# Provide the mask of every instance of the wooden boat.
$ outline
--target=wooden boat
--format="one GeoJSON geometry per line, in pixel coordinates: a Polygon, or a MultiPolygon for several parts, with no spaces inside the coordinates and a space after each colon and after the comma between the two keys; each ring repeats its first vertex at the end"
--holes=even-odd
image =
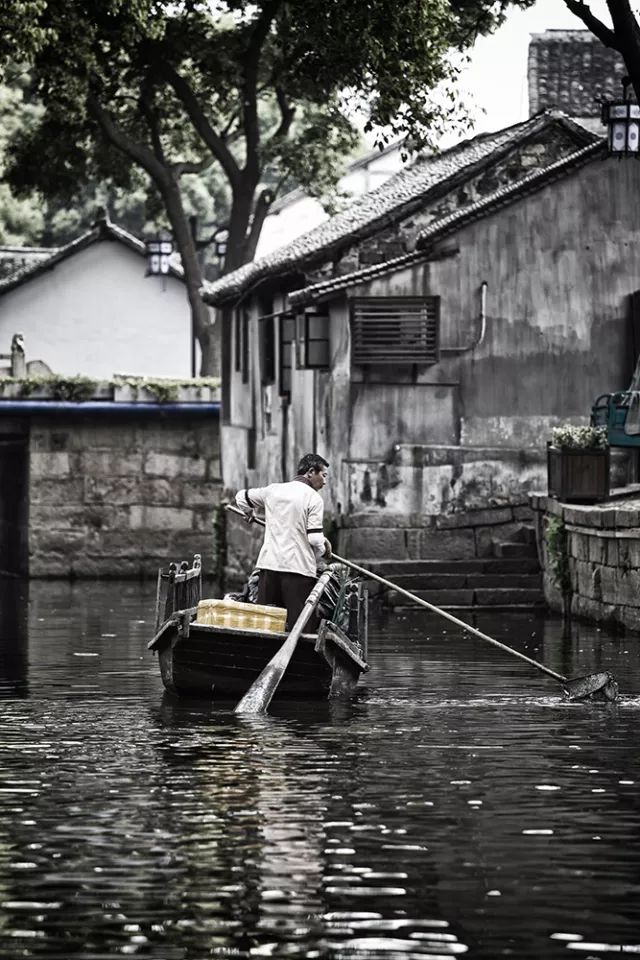
{"type": "MultiPolygon", "coordinates": [[[[287,638],[287,633],[214,626],[196,622],[197,605],[201,598],[202,586],[200,555],[196,555],[192,563],[170,564],[168,570],[159,570],[156,609],[156,631],[147,648],[158,654],[163,685],[168,692],[180,697],[241,698],[287,638]]],[[[367,594],[365,585],[359,582],[342,594],[341,625],[325,616],[316,633],[303,633],[277,690],[276,697],[348,699],[354,692],[360,675],[367,670],[367,594]],[[345,611],[345,596],[349,606],[345,611]]]]}

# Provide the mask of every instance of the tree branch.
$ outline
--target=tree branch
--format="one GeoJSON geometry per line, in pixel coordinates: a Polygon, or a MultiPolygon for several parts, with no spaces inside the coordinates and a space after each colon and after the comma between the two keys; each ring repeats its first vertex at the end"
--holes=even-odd
{"type": "Polygon", "coordinates": [[[211,156],[207,156],[198,161],[189,161],[177,162],[171,165],[171,169],[173,170],[175,177],[179,179],[183,174],[197,174],[202,172],[208,168],[212,162],[211,156]]]}
{"type": "Polygon", "coordinates": [[[247,258],[246,262],[250,262],[255,256],[257,245],[265,219],[275,198],[274,191],[269,188],[264,188],[258,196],[253,216],[246,241],[245,252],[247,258]]]}
{"type": "Polygon", "coordinates": [[[275,90],[277,100],[281,115],[281,120],[279,125],[270,137],[271,141],[283,139],[287,136],[295,115],[296,108],[291,106],[287,100],[285,92],[280,86],[276,85],[275,90]]]}
{"type": "Polygon", "coordinates": [[[587,3],[582,0],[564,0],[565,4],[570,11],[581,20],[590,31],[606,46],[620,52],[620,46],[615,33],[593,14],[587,3]]]}
{"type": "Polygon", "coordinates": [[[607,0],[607,5],[611,17],[615,35],[620,40],[618,49],[622,52],[628,71],[637,76],[638,72],[638,63],[640,52],[640,27],[630,5],[629,0],[607,0]]]}
{"type": "Polygon", "coordinates": [[[235,159],[229,150],[224,140],[212,127],[190,84],[171,64],[165,61],[160,68],[180,101],[183,105],[196,131],[222,167],[232,187],[238,184],[239,178],[239,168],[235,159]]]}
{"type": "Polygon", "coordinates": [[[257,92],[260,55],[275,15],[283,0],[269,0],[264,5],[253,29],[244,60],[244,80],[242,85],[243,107],[243,124],[246,148],[245,170],[258,178],[259,127],[258,118],[257,92]]]}
{"type": "Polygon", "coordinates": [[[158,157],[145,145],[134,140],[119,127],[108,112],[100,103],[96,95],[90,92],[87,96],[87,108],[90,115],[97,123],[106,139],[132,160],[143,168],[156,183],[166,183],[169,178],[168,170],[158,157]]]}

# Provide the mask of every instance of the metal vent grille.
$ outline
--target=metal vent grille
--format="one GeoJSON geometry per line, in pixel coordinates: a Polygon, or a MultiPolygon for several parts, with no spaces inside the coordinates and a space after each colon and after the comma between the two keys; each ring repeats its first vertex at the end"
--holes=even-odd
{"type": "Polygon", "coordinates": [[[352,339],[352,363],[358,365],[435,364],[438,359],[439,297],[407,298],[363,298],[353,299],[351,307],[352,339]]]}

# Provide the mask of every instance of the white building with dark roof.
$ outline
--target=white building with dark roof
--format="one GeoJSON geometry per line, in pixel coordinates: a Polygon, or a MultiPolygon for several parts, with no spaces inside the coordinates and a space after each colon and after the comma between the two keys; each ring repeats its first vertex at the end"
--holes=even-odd
{"type": "Polygon", "coordinates": [[[39,249],[36,257],[30,247],[22,255],[19,249],[11,249],[13,269],[0,280],[0,352],[7,353],[15,332],[23,333],[27,357],[40,359],[56,374],[109,378],[116,374],[158,377],[190,377],[192,368],[191,315],[180,268],[172,265],[169,275],[164,278],[146,275],[147,265],[144,243],[104,217],[88,231],[67,245],[50,250],[39,249]]]}

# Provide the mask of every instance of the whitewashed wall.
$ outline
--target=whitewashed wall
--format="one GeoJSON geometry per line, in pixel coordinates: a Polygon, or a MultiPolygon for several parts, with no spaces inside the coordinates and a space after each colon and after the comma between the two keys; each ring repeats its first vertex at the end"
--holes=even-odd
{"type": "MultiPolygon", "coordinates": [[[[185,285],[176,278],[145,277],[146,259],[117,241],[99,241],[60,262],[51,270],[38,275],[0,297],[0,352],[8,353],[13,333],[20,332],[24,334],[27,360],[42,360],[57,374],[110,378],[115,373],[163,377],[188,377],[191,373],[191,320],[185,285]]],[[[199,350],[196,359],[199,368],[199,350]]]]}

